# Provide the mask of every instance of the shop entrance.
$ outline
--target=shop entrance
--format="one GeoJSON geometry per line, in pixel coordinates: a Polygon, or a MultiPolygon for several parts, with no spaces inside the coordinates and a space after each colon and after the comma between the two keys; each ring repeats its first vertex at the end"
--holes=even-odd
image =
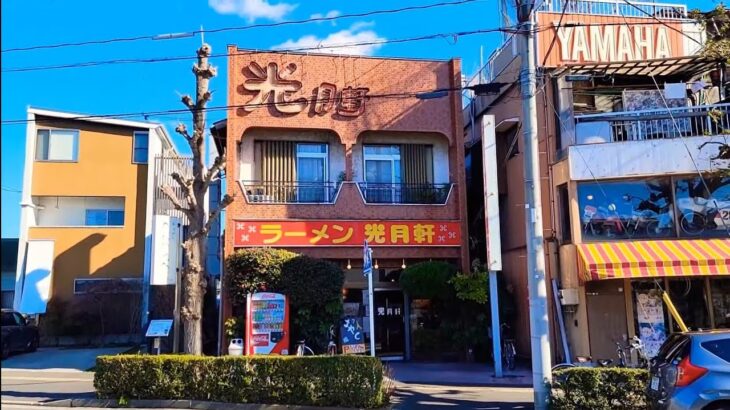
{"type": "Polygon", "coordinates": [[[374,300],[376,355],[381,356],[403,356],[405,349],[404,295],[401,290],[376,290],[374,293],[374,300]]]}
{"type": "Polygon", "coordinates": [[[607,359],[618,360],[616,342],[619,342],[622,346],[626,344],[627,336],[627,327],[624,290],[622,280],[609,280],[605,281],[588,282],[586,289],[588,321],[591,355],[595,359],[607,359]]]}

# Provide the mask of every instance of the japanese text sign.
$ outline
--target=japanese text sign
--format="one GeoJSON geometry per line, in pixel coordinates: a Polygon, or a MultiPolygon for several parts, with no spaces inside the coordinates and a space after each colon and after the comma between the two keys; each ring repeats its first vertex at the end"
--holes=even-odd
{"type": "Polygon", "coordinates": [[[285,221],[234,221],[234,246],[239,247],[272,246],[298,247],[303,246],[361,246],[366,240],[370,246],[461,246],[460,222],[450,221],[372,221],[328,220],[285,221]]]}
{"type": "Polygon", "coordinates": [[[364,353],[366,352],[365,341],[365,335],[361,317],[350,317],[342,319],[340,331],[342,350],[343,354],[351,354],[364,353]]]}

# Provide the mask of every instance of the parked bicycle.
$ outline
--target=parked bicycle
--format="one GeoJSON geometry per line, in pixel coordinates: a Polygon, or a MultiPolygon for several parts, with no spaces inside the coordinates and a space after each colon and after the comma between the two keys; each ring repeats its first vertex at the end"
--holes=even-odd
{"type": "Polygon", "coordinates": [[[500,330],[502,337],[502,356],[503,362],[506,368],[510,370],[514,370],[516,365],[515,362],[516,356],[515,339],[506,336],[509,335],[510,326],[503,322],[500,326],[500,330]],[[506,328],[507,332],[504,332],[506,328]]]}
{"type": "Polygon", "coordinates": [[[686,234],[692,236],[697,236],[701,234],[706,230],[714,230],[719,228],[730,227],[730,198],[725,198],[722,201],[696,197],[690,198],[682,198],[678,199],[678,207],[681,211],[681,215],[679,223],[682,231],[686,234]]]}
{"type": "Polygon", "coordinates": [[[335,327],[336,326],[332,325],[329,330],[329,340],[327,348],[327,355],[332,356],[337,354],[337,349],[336,338],[335,327]]]}
{"type": "Polygon", "coordinates": [[[313,356],[314,354],[313,350],[306,345],[305,340],[301,340],[297,342],[295,353],[296,351],[296,356],[313,356]]]}

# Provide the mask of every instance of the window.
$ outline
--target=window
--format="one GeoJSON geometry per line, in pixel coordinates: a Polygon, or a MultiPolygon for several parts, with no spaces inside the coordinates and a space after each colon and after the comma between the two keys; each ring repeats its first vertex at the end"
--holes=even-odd
{"type": "Polygon", "coordinates": [[[2,312],[1,317],[1,324],[3,327],[8,326],[17,326],[16,321],[12,312],[2,312]]]}
{"type": "Polygon", "coordinates": [[[86,214],[85,225],[90,226],[124,226],[124,210],[102,209],[87,209],[86,214]]]}
{"type": "Polygon", "coordinates": [[[148,163],[148,154],[149,132],[145,131],[143,132],[134,132],[133,137],[133,163],[144,164],[148,163]]]}
{"type": "Polygon", "coordinates": [[[78,149],[78,131],[74,130],[46,129],[37,130],[36,149],[36,160],[41,161],[76,161],[78,149]]]}
{"type": "Polygon", "coordinates": [[[723,339],[704,342],[700,343],[702,347],[726,362],[730,363],[730,338],[726,338],[728,339],[723,339]]]}
{"type": "Polygon", "coordinates": [[[328,190],[325,183],[328,177],[328,148],[327,144],[313,143],[298,143],[296,147],[297,191],[298,202],[312,202],[316,203],[325,202],[329,200],[328,190]]]}
{"type": "Polygon", "coordinates": [[[578,185],[579,204],[583,236],[583,240],[607,240],[624,239],[663,238],[675,236],[674,217],[671,182],[662,178],[636,181],[592,183],[582,183],[578,185]]]}
{"type": "Polygon", "coordinates": [[[397,202],[396,198],[400,196],[401,170],[401,155],[400,146],[396,145],[364,145],[365,180],[367,187],[365,191],[366,201],[380,203],[397,202]]]}
{"type": "Polygon", "coordinates": [[[699,177],[679,179],[675,183],[678,218],[680,236],[687,237],[728,237],[730,230],[730,177],[714,176],[705,176],[704,181],[699,177]]]}
{"type": "Polygon", "coordinates": [[[570,209],[570,204],[568,192],[568,188],[567,184],[563,184],[558,187],[558,192],[560,211],[561,236],[564,243],[568,243],[572,240],[571,232],[570,209]]]}
{"type": "Polygon", "coordinates": [[[74,294],[97,293],[101,294],[106,293],[137,293],[142,291],[142,280],[139,278],[105,278],[101,279],[74,279],[74,294]]]}

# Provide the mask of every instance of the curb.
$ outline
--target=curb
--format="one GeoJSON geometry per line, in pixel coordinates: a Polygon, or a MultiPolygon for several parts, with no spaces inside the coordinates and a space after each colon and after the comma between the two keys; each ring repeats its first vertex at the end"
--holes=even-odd
{"type": "MultiPolygon", "coordinates": [[[[64,399],[52,401],[38,402],[11,400],[3,400],[0,404],[7,405],[20,405],[38,407],[57,407],[80,408],[86,407],[105,408],[134,408],[157,409],[179,409],[202,410],[330,410],[353,409],[355,408],[331,407],[303,406],[290,405],[234,403],[199,401],[193,400],[129,400],[126,405],[120,405],[118,400],[110,399],[64,399]]],[[[391,410],[393,405],[389,405],[375,410],[391,410]]]]}

